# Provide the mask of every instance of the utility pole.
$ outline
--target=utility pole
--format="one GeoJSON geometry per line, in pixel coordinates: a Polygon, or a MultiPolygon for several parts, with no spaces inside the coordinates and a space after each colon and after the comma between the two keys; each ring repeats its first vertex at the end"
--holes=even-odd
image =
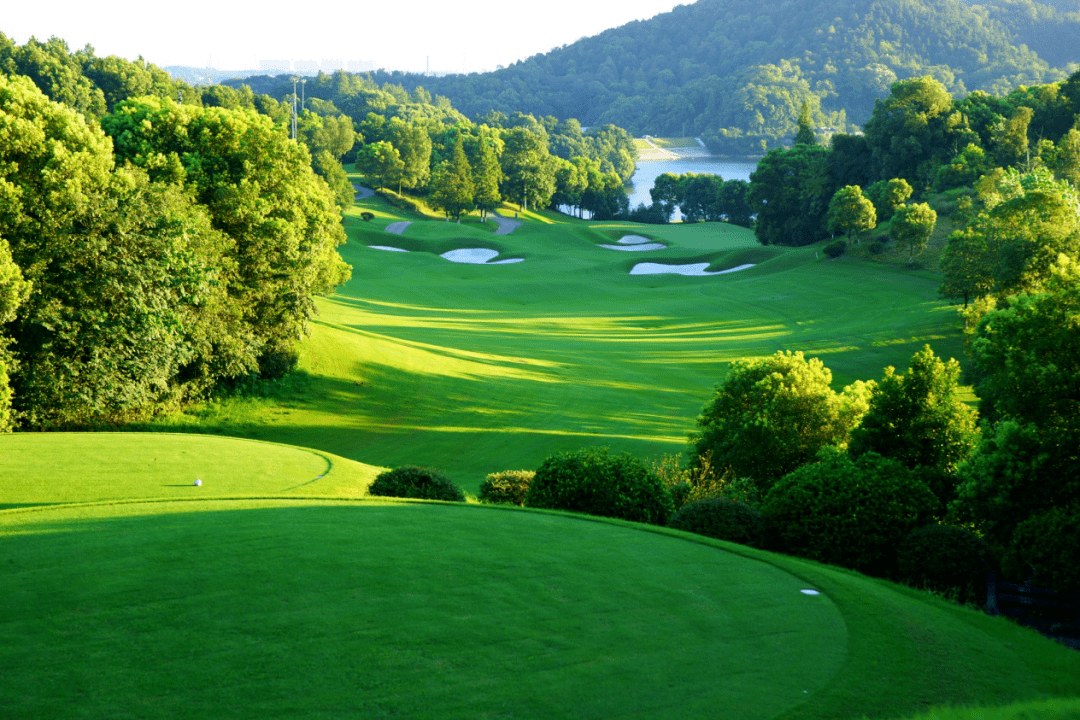
{"type": "Polygon", "coordinates": [[[294,89],[292,97],[293,114],[292,121],[292,139],[296,141],[297,135],[297,112],[296,101],[297,97],[296,90],[296,84],[299,79],[295,76],[293,77],[294,89]]]}
{"type": "Polygon", "coordinates": [[[305,94],[306,78],[302,78],[300,82],[301,82],[301,111],[305,110],[305,94]]]}

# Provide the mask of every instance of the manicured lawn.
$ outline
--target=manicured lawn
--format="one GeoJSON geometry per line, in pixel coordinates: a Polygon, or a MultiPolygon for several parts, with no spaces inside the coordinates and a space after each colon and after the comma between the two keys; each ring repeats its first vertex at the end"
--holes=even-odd
{"type": "Polygon", "coordinates": [[[936,298],[937,278],[929,273],[902,271],[851,258],[825,261],[816,248],[761,247],[749,230],[717,223],[660,226],[580,221],[550,212],[528,213],[526,224],[509,236],[496,236],[469,218],[462,224],[418,220],[399,237],[381,230],[389,222],[408,218],[376,197],[356,205],[345,222],[350,241],[341,252],[354,268],[352,281],[335,296],[323,300],[299,366],[306,379],[286,399],[237,400],[201,408],[160,423],[159,427],[238,435],[315,448],[374,465],[433,464],[473,493],[487,472],[536,467],[549,453],[602,444],[647,458],[682,451],[695,418],[732,361],[790,349],[818,356],[832,369],[837,388],[857,379],[879,378],[886,364],[905,368],[912,353],[929,341],[940,355],[961,357],[961,341],[954,311],[936,298]],[[629,276],[629,269],[640,262],[710,262],[714,271],[754,262],[753,269],[716,277],[629,276]],[[501,258],[525,258],[518,264],[486,266],[454,264],[437,255],[458,246],[497,249],[501,258]],[[628,234],[641,234],[667,245],[666,250],[626,252],[600,248],[628,234]],[[400,246],[413,252],[397,253],[369,249],[368,245],[400,246]],[[369,224],[358,219],[363,208],[380,216],[369,224]]]}
{"type": "Polygon", "coordinates": [[[0,682],[6,717],[422,717],[833,718],[909,714],[924,704],[1005,703],[1054,694],[1080,694],[1080,656],[1016,626],[851,573],[680,534],[564,515],[473,506],[286,499],[105,504],[0,512],[0,561],[6,584],[0,600],[0,682]]]}

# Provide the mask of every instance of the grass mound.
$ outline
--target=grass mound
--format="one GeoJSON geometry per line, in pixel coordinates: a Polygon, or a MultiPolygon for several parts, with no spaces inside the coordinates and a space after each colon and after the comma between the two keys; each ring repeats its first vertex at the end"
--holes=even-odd
{"type": "Polygon", "coordinates": [[[186,434],[126,433],[50,433],[0,435],[0,509],[27,506],[150,498],[196,499],[200,498],[296,494],[315,494],[329,496],[360,496],[381,469],[319,451],[234,438],[186,434]],[[194,485],[196,478],[202,481],[201,488],[194,485]]]}

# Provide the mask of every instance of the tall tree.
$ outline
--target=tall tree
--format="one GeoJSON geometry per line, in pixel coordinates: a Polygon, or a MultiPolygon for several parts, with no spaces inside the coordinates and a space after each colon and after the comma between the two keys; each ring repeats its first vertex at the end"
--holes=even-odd
{"type": "Polygon", "coordinates": [[[464,151],[462,137],[458,135],[452,149],[450,159],[442,163],[436,172],[432,182],[432,191],[430,197],[432,204],[456,220],[460,218],[460,215],[474,207],[474,187],[471,169],[464,151]]]}
{"type": "Polygon", "coordinates": [[[425,128],[417,124],[394,117],[387,124],[384,132],[385,136],[398,152],[403,166],[398,178],[398,193],[404,188],[416,189],[426,184],[430,176],[432,145],[430,136],[425,128]]]}
{"type": "Polygon", "coordinates": [[[857,242],[862,232],[874,229],[877,223],[877,218],[873,203],[863,195],[861,189],[857,186],[846,186],[836,191],[830,202],[827,217],[828,227],[831,232],[845,232],[850,239],[853,234],[857,242]]]}
{"type": "Polygon", "coordinates": [[[474,201],[476,206],[485,218],[488,213],[493,211],[501,204],[501,196],[499,190],[499,185],[501,177],[501,170],[494,146],[497,139],[482,133],[479,140],[477,156],[472,170],[475,188],[474,201]]]}
{"type": "Polygon", "coordinates": [[[816,144],[817,140],[812,126],[809,103],[804,102],[801,107],[797,122],[798,130],[794,138],[794,145],[802,144],[811,145],[816,144]]]}
{"type": "Polygon", "coordinates": [[[913,257],[916,251],[921,253],[926,247],[936,225],[937,214],[926,202],[912,205],[904,205],[898,208],[892,220],[889,233],[890,239],[900,245],[907,245],[909,249],[909,263],[913,261],[913,257]]]}
{"type": "Polygon", "coordinates": [[[749,201],[756,215],[755,234],[761,244],[792,245],[799,246],[809,244],[825,236],[825,218],[829,202],[835,191],[835,187],[829,174],[827,160],[828,150],[818,145],[800,145],[788,150],[772,150],[762,159],[752,174],[749,201]]]}
{"type": "Polygon", "coordinates": [[[505,199],[519,204],[522,208],[527,210],[529,205],[538,208],[547,206],[555,190],[555,167],[547,148],[547,137],[545,132],[532,132],[522,127],[515,127],[503,132],[504,147],[501,162],[504,179],[501,190],[505,199]]]}
{"type": "Polygon", "coordinates": [[[314,298],[347,280],[351,271],[335,250],[345,239],[340,213],[326,184],[312,172],[310,155],[302,144],[289,140],[284,129],[252,111],[184,107],[169,100],[148,98],[120,103],[115,114],[103,120],[103,126],[113,139],[118,157],[149,169],[152,176],[161,174],[159,167],[181,165],[186,184],[210,213],[214,227],[227,235],[233,244],[230,258],[236,265],[236,274],[228,284],[229,295],[243,308],[247,322],[262,346],[259,363],[262,374],[273,377],[289,371],[296,362],[298,345],[315,311],[314,298]]]}

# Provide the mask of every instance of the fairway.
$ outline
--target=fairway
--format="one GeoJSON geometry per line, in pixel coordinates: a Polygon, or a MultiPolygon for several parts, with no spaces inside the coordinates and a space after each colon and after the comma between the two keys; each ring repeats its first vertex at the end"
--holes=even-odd
{"type": "Polygon", "coordinates": [[[590,223],[551,213],[523,213],[524,225],[508,235],[493,235],[495,224],[468,217],[461,225],[406,216],[375,197],[358,202],[345,219],[349,242],[340,251],[353,268],[353,280],[324,300],[300,359],[301,383],[280,398],[235,400],[203,406],[155,425],[264,439],[318,449],[377,466],[436,465],[473,493],[488,472],[535,467],[554,452],[601,444],[648,459],[682,451],[696,417],[733,360],[766,356],[785,348],[820,357],[834,372],[834,385],[879,378],[887,364],[905,368],[913,352],[929,342],[939,355],[961,357],[961,336],[954,309],[937,299],[937,277],[844,258],[826,261],[815,248],[762,247],[749,230],[720,223],[656,226],[627,223],[590,223]],[[704,264],[710,273],[753,264],[751,268],[716,276],[630,275],[632,267],[641,263],[704,264]],[[440,254],[462,248],[484,248],[523,262],[500,265],[466,265],[446,261],[440,254]],[[651,252],[621,252],[603,247],[633,234],[666,246],[651,252]],[[402,219],[414,220],[401,235],[389,235],[383,228],[402,219]],[[408,253],[370,249],[369,245],[400,247],[408,253]],[[370,223],[358,219],[363,209],[377,216],[370,223]]]}

